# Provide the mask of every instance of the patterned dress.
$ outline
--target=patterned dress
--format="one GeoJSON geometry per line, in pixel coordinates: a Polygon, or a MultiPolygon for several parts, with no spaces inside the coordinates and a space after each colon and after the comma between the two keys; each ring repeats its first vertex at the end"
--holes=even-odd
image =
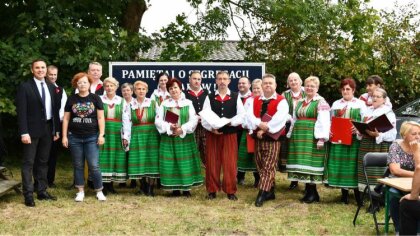
{"type": "Polygon", "coordinates": [[[156,117],[155,123],[158,130],[161,135],[161,139],[159,155],[159,169],[161,181],[161,184],[164,190],[178,190],[189,191],[192,186],[203,185],[203,177],[201,173],[201,164],[200,156],[198,151],[193,133],[197,125],[198,119],[191,101],[184,98],[182,98],[177,102],[171,98],[164,101],[158,109],[158,113],[156,117]],[[172,132],[170,128],[170,123],[165,121],[165,113],[169,110],[179,115],[178,123],[183,131],[182,135],[176,137],[172,136],[172,132]]]}
{"type": "Polygon", "coordinates": [[[118,182],[125,182],[127,178],[127,166],[125,152],[124,148],[122,145],[121,135],[123,107],[122,98],[116,95],[113,99],[110,99],[104,95],[101,98],[104,104],[105,126],[105,144],[101,146],[99,159],[103,182],[109,182],[113,181],[118,182]]]}
{"type": "MultiPolygon", "coordinates": [[[[351,145],[346,145],[338,143],[332,143],[329,152],[328,163],[325,175],[325,179],[324,183],[328,183],[331,187],[350,188],[357,188],[358,184],[357,179],[357,163],[358,151],[360,143],[355,134],[353,136],[351,145]]],[[[364,102],[358,99],[354,98],[350,101],[345,101],[343,98],[333,103],[331,111],[333,117],[349,118],[349,119],[360,122],[363,115],[366,109],[364,102]]]]}
{"type": "Polygon", "coordinates": [[[327,141],[329,137],[330,121],[329,106],[325,99],[318,95],[317,95],[309,101],[306,99],[298,102],[294,116],[294,123],[291,128],[291,136],[289,146],[289,153],[286,167],[288,174],[288,179],[292,181],[298,181],[306,183],[322,183],[323,179],[325,162],[327,153],[325,144],[322,149],[317,149],[317,145],[318,139],[323,139],[327,141]]]}
{"type": "MultiPolygon", "coordinates": [[[[376,118],[383,114],[386,114],[389,121],[393,124],[394,128],[384,133],[380,133],[379,137],[362,137],[361,139],[359,152],[358,157],[358,184],[359,190],[363,191],[366,185],[366,181],[363,172],[363,158],[367,152],[384,152],[388,153],[390,144],[395,140],[397,132],[395,127],[396,123],[396,119],[395,115],[392,110],[388,105],[383,105],[380,107],[375,109],[373,106],[367,108],[366,112],[363,116],[362,121],[367,122],[376,118]]],[[[368,179],[372,189],[377,183],[377,178],[382,178],[385,171],[387,167],[368,167],[367,170],[368,179]]]]}
{"type": "MultiPolygon", "coordinates": [[[[408,153],[404,151],[400,145],[400,141],[402,142],[402,140],[395,140],[390,146],[387,160],[387,164],[395,163],[400,164],[400,168],[404,170],[410,171],[414,171],[415,170],[415,166],[414,155],[408,153]]],[[[394,177],[393,175],[390,177],[394,177]]]]}
{"type": "Polygon", "coordinates": [[[130,152],[128,163],[128,175],[130,179],[139,179],[143,177],[158,178],[159,176],[159,148],[160,136],[154,123],[155,119],[157,106],[155,101],[146,98],[141,104],[136,100],[131,110],[131,117],[132,127],[131,131],[130,152]]]}

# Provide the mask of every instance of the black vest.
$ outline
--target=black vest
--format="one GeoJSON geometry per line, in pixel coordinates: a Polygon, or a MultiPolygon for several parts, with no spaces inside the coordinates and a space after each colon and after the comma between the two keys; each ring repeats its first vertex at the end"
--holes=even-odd
{"type": "Polygon", "coordinates": [[[189,93],[189,89],[185,94],[186,98],[192,101],[195,111],[197,114],[202,110],[204,102],[208,94],[207,90],[201,90],[204,92],[197,96],[193,95],[189,93]]]}
{"type": "MultiPolygon", "coordinates": [[[[230,118],[234,117],[237,113],[237,104],[238,94],[233,92],[231,92],[229,100],[222,102],[219,101],[214,98],[216,97],[214,93],[209,95],[208,94],[212,111],[216,113],[219,117],[223,117],[230,118]]],[[[235,133],[237,132],[237,128],[233,126],[224,126],[217,131],[228,134],[231,133],[235,133]]]]}

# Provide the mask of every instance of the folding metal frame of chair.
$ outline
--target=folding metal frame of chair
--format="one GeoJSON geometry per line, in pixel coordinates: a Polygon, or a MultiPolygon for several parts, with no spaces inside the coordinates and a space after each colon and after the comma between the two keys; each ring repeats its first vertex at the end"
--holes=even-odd
{"type": "MultiPolygon", "coordinates": [[[[370,184],[368,178],[367,172],[366,171],[366,167],[387,167],[387,157],[388,153],[370,152],[364,156],[363,161],[363,173],[367,184],[363,192],[361,199],[364,200],[366,193],[368,193],[370,203],[371,207],[375,208],[374,207],[372,190],[370,188],[370,184]]],[[[377,235],[379,235],[379,230],[378,225],[383,225],[386,223],[378,223],[376,215],[376,209],[373,209],[373,213],[372,214],[374,219],[375,227],[377,235]]],[[[356,224],[356,220],[357,218],[362,205],[359,205],[355,214],[353,221],[353,225],[355,226],[356,224]]]]}

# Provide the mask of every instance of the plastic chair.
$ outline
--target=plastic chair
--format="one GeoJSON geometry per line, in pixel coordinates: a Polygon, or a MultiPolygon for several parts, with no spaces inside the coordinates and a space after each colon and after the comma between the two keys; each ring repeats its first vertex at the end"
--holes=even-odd
{"type": "MultiPolygon", "coordinates": [[[[387,167],[387,159],[388,153],[369,152],[364,156],[363,161],[363,173],[367,184],[363,192],[361,199],[363,200],[365,197],[366,193],[368,193],[370,204],[373,208],[374,205],[373,202],[373,198],[377,197],[377,194],[371,191],[367,173],[366,170],[367,167],[387,167]]],[[[384,225],[384,223],[379,223],[377,222],[376,211],[374,208],[372,214],[374,219],[375,227],[377,235],[379,235],[379,230],[378,225],[384,225]]],[[[353,225],[355,226],[357,217],[359,212],[362,205],[359,205],[355,214],[353,221],[353,225]]]]}

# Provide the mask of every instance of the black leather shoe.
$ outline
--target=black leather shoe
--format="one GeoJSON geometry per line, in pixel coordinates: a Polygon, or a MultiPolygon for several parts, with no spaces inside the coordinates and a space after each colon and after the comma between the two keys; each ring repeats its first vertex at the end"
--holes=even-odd
{"type": "Polygon", "coordinates": [[[33,197],[34,196],[25,196],[24,202],[25,206],[30,207],[35,207],[35,203],[33,197]]]}
{"type": "Polygon", "coordinates": [[[362,202],[360,191],[356,188],[355,190],[354,188],[354,193],[356,201],[358,206],[363,206],[363,200],[362,202]]]}
{"type": "Polygon", "coordinates": [[[237,181],[238,185],[244,185],[245,183],[245,172],[239,171],[237,173],[237,181]]]}
{"type": "Polygon", "coordinates": [[[301,199],[300,200],[304,202],[306,201],[309,196],[309,188],[311,188],[307,186],[309,186],[309,184],[305,184],[304,197],[301,199]]]}
{"type": "Polygon", "coordinates": [[[170,195],[173,197],[177,197],[181,196],[181,194],[180,190],[173,190],[172,194],[170,195]]]}
{"type": "Polygon", "coordinates": [[[304,202],[310,204],[314,202],[319,202],[320,200],[319,194],[318,193],[316,189],[316,185],[313,185],[312,184],[308,185],[309,187],[308,196],[306,200],[304,200],[304,202]]]}
{"type": "Polygon", "coordinates": [[[348,204],[349,204],[348,194],[348,190],[346,189],[341,189],[342,194],[341,198],[341,202],[347,205],[348,204]]]}
{"type": "Polygon", "coordinates": [[[265,200],[266,194],[266,192],[262,190],[260,190],[258,194],[255,202],[255,206],[257,207],[261,207],[266,199],[265,200]]]}
{"type": "Polygon", "coordinates": [[[108,187],[109,187],[108,191],[109,189],[109,193],[113,194],[117,194],[117,191],[114,189],[113,184],[112,182],[111,182],[108,187]]]}
{"type": "Polygon", "coordinates": [[[216,198],[216,193],[214,192],[212,193],[208,193],[207,197],[205,197],[209,200],[212,200],[216,198]]]}
{"type": "Polygon", "coordinates": [[[296,181],[292,181],[288,188],[288,190],[293,190],[297,188],[298,186],[298,182],[296,181]]]}
{"type": "Polygon", "coordinates": [[[154,197],[154,187],[155,186],[148,184],[147,189],[145,193],[146,196],[154,197]]]}
{"type": "Polygon", "coordinates": [[[57,187],[56,184],[52,183],[49,183],[48,186],[50,188],[56,188],[57,187]]]}
{"type": "Polygon", "coordinates": [[[41,192],[43,193],[38,193],[38,197],[37,195],[38,200],[49,200],[56,201],[57,199],[57,197],[51,195],[47,192],[41,192]]]}
{"type": "Polygon", "coordinates": [[[230,200],[235,201],[239,200],[238,199],[235,194],[227,194],[227,198],[230,200]]]}
{"type": "Polygon", "coordinates": [[[273,200],[277,197],[275,197],[274,189],[270,190],[272,191],[266,193],[265,200],[273,200]]]}
{"type": "Polygon", "coordinates": [[[190,198],[191,196],[191,195],[190,191],[183,191],[182,194],[184,197],[190,198]]]}
{"type": "Polygon", "coordinates": [[[136,180],[131,180],[130,184],[130,188],[134,189],[135,188],[137,187],[137,183],[136,180]]]}

